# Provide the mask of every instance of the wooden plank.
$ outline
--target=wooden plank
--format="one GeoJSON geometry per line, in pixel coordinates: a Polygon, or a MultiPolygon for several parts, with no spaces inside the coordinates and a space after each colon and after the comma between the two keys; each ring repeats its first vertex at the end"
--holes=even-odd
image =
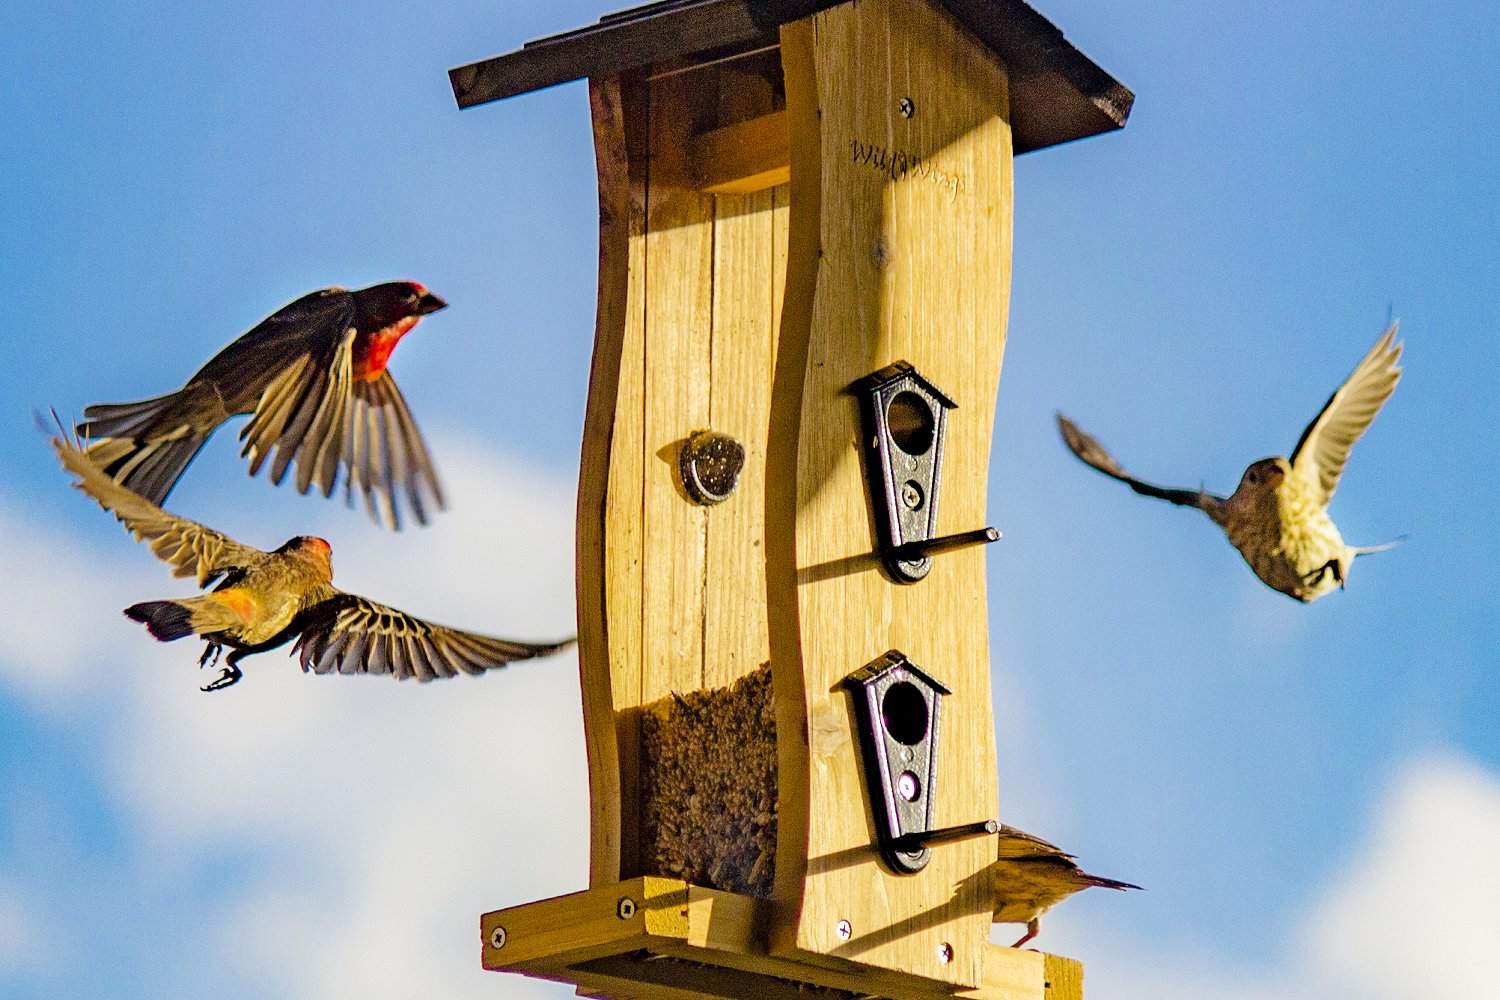
{"type": "Polygon", "coordinates": [[[711,193],[748,193],[760,191],[786,182],[790,175],[788,135],[784,111],[777,111],[711,130],[693,138],[691,154],[694,175],[701,190],[711,193]]]}
{"type": "Polygon", "coordinates": [[[636,879],[482,914],[481,920],[482,964],[487,971],[525,970],[534,973],[604,954],[612,954],[641,945],[647,936],[645,907],[641,907],[628,919],[620,918],[617,901],[623,896],[645,897],[642,880],[636,879]],[[497,936],[497,927],[504,930],[503,939],[497,936]]]}
{"type": "Polygon", "coordinates": [[[799,447],[797,430],[801,421],[813,301],[818,271],[821,185],[821,162],[812,23],[809,19],[784,25],[781,34],[791,160],[791,174],[781,218],[787,246],[772,390],[769,437],[767,441],[765,503],[768,531],[765,542],[766,600],[778,740],[778,839],[773,897],[779,910],[771,932],[772,951],[796,951],[796,922],[807,865],[807,830],[809,779],[805,678],[802,669],[796,533],[797,528],[799,447]]]}
{"type": "Polygon", "coordinates": [[[600,222],[599,284],[595,343],[584,422],[577,505],[576,574],[579,654],[585,735],[589,763],[591,818],[591,884],[616,881],[619,877],[620,767],[615,721],[612,662],[631,663],[628,654],[612,657],[606,619],[610,604],[606,550],[610,504],[610,459],[615,440],[621,357],[628,305],[628,257],[630,252],[631,196],[625,133],[625,112],[617,79],[592,82],[590,100],[599,184],[600,222]]]}
{"type": "Polygon", "coordinates": [[[1084,967],[1082,963],[1074,959],[1050,954],[1044,954],[1046,1000],[1082,1000],[1083,992],[1084,967]]]}
{"type": "MultiPolygon", "coordinates": [[[[1052,958],[1034,950],[1024,950],[988,944],[983,955],[983,983],[978,989],[960,991],[957,996],[970,1000],[1053,1000],[1046,992],[1045,960],[1052,958]]],[[[1065,1000],[1081,1000],[1081,997],[1069,997],[1065,1000]]]]}
{"type": "Polygon", "coordinates": [[[866,968],[823,956],[779,957],[766,953],[766,930],[774,905],[765,901],[690,885],[678,880],[644,877],[485,914],[481,919],[484,968],[581,985],[582,989],[614,997],[692,996],[672,990],[697,990],[697,996],[779,996],[765,991],[803,984],[904,1000],[937,1000],[957,996],[973,1000],[1080,1000],[1077,993],[1056,992],[1043,996],[1044,960],[1055,989],[1066,989],[1065,976],[1082,974],[1075,962],[1036,952],[988,946],[983,986],[957,993],[944,984],[875,968],[866,968]],[[505,928],[504,945],[494,948],[496,927],[505,928]],[[620,917],[623,898],[635,905],[629,916],[620,917]]]}
{"type": "Polygon", "coordinates": [[[729,500],[708,510],[705,590],[704,687],[725,687],[763,665],[769,658],[765,604],[764,563],[764,475],[771,389],[769,374],[774,363],[772,198],[769,191],[744,196],[722,195],[715,198],[712,343],[710,368],[712,389],[707,427],[735,438],[746,449],[745,463],[738,487],[729,500]]]}
{"type": "MultiPolygon", "coordinates": [[[[613,399],[600,395],[598,406],[612,408],[602,552],[604,567],[604,626],[609,660],[585,673],[588,725],[614,728],[616,744],[613,769],[605,750],[590,755],[591,797],[609,790],[612,774],[617,775],[618,806],[611,811],[608,803],[592,802],[591,886],[638,874],[638,719],[627,709],[641,702],[645,438],[645,182],[641,167],[630,162],[629,150],[641,146],[646,129],[644,92],[619,81],[607,84],[619,91],[627,165],[626,204],[619,205],[620,192],[614,193],[609,220],[610,257],[601,257],[601,310],[595,355],[609,349],[618,353],[613,399]],[[605,720],[604,692],[609,692],[609,721],[605,720]],[[623,228],[626,244],[622,252],[619,244],[623,228]]],[[[586,428],[585,449],[604,447],[586,428]]],[[[586,533],[580,522],[580,540],[586,533]]]]}
{"type": "Polygon", "coordinates": [[[678,477],[678,450],[690,433],[709,424],[714,216],[712,197],[678,184],[687,175],[686,148],[698,94],[690,77],[680,76],[651,82],[645,251],[645,452],[643,456],[644,504],[642,674],[641,703],[703,686],[705,536],[708,511],[686,499],[678,477]]]}
{"type": "MultiPolygon", "coordinates": [[[[804,770],[807,798],[788,797],[788,770],[782,769],[781,837],[805,823],[807,860],[795,936],[777,947],[834,956],[973,988],[981,985],[990,914],[985,866],[993,859],[994,841],[984,837],[937,847],[926,870],[915,878],[892,875],[878,864],[849,700],[840,681],[887,649],[898,648],[954,692],[944,702],[934,824],[941,827],[995,817],[997,808],[983,552],[971,549],[942,556],[927,579],[914,587],[892,584],[876,568],[870,504],[860,457],[858,404],[845,390],[855,378],[905,358],[960,404],[948,421],[939,527],[945,534],[983,526],[991,425],[1003,347],[1010,271],[1011,153],[1005,71],[946,15],[919,0],[868,0],[817,14],[810,37],[783,32],[789,124],[793,138],[791,243],[782,352],[791,350],[793,317],[808,328],[796,458],[794,617],[773,606],[772,629],[796,628],[797,636],[771,642],[778,683],[794,672],[783,661],[784,652],[800,661],[808,745],[805,760],[781,759],[804,770]],[[818,216],[816,240],[797,240],[798,215],[808,209],[818,216]],[[799,171],[818,169],[819,196],[809,204],[799,171]],[[793,44],[811,45],[811,74],[797,70],[793,44]],[[821,152],[815,162],[800,151],[814,127],[821,152]],[[802,299],[810,270],[816,282],[810,305],[802,299]],[[915,106],[911,118],[897,111],[903,96],[915,106]]],[[[773,591],[788,583],[779,563],[769,582],[773,591]]]]}

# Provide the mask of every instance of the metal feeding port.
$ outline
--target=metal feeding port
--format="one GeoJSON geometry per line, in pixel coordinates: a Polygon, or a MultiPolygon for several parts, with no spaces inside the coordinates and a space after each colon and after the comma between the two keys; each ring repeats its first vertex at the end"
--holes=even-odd
{"type": "Polygon", "coordinates": [[[939,493],[947,412],[957,405],[906,361],[898,361],[855,382],[851,388],[860,398],[864,424],[866,465],[882,561],[891,578],[900,583],[915,583],[927,577],[935,554],[999,540],[1000,532],[990,527],[937,538],[939,493]]]}
{"type": "Polygon", "coordinates": [[[897,873],[916,873],[926,866],[931,855],[928,847],[908,839],[931,831],[936,782],[936,769],[941,698],[950,691],[906,658],[903,653],[893,649],[850,676],[844,683],[854,692],[865,769],[883,855],[897,873]]]}

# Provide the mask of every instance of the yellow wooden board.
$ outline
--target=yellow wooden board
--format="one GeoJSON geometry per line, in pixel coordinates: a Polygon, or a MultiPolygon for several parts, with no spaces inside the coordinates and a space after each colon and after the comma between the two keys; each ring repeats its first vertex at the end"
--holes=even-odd
{"type": "Polygon", "coordinates": [[[719,113],[765,121],[772,97],[764,80],[725,72],[717,95],[694,73],[654,81],[612,80],[592,84],[601,209],[600,305],[580,482],[579,609],[593,809],[592,883],[649,873],[639,845],[639,708],[674,693],[727,686],[768,662],[764,572],[764,466],[781,290],[786,262],[786,188],[743,194],[706,195],[692,184],[689,131],[719,103],[719,113]],[[704,428],[731,435],[746,449],[738,489],[726,502],[710,508],[692,503],[679,482],[678,451],[690,433],[704,428]]]}
{"type": "Polygon", "coordinates": [[[484,914],[480,921],[482,967],[580,985],[582,993],[614,997],[757,997],[763,1000],[793,1000],[810,987],[826,987],[855,995],[921,1000],[961,997],[971,1000],[1081,1000],[1072,987],[1082,976],[1072,959],[989,945],[984,954],[984,982],[973,990],[953,987],[935,981],[828,960],[801,962],[767,952],[772,903],[707,889],[677,880],[645,877],[597,886],[592,889],[484,914]]]}
{"type": "Polygon", "coordinates": [[[787,713],[777,723],[807,739],[782,741],[778,898],[798,915],[775,948],[837,957],[971,987],[982,983],[991,905],[983,869],[995,857],[993,837],[937,846],[926,870],[915,876],[894,876],[880,865],[844,677],[894,647],[953,691],[943,702],[934,823],[940,827],[995,818],[997,809],[983,550],[970,549],[940,556],[927,579],[913,586],[894,585],[878,570],[856,399],[846,391],[858,377],[905,359],[959,404],[948,419],[939,514],[940,534],[984,527],[991,429],[1006,328],[1011,243],[1011,151],[1005,71],[951,20],[922,0],[860,0],[782,28],[791,155],[791,240],[772,436],[796,434],[796,443],[770,456],[768,516],[793,518],[795,540],[773,545],[769,557],[773,669],[787,713]],[[790,700],[800,690],[803,716],[790,700]]]}

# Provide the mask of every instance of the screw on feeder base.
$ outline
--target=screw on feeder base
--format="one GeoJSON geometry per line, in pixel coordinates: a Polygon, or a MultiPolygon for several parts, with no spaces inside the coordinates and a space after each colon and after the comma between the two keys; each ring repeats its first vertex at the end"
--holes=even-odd
{"type": "Polygon", "coordinates": [[[507,940],[507,934],[506,929],[502,926],[498,925],[491,930],[489,937],[489,944],[492,949],[499,950],[505,947],[507,940]]]}
{"type": "Polygon", "coordinates": [[[852,925],[847,919],[842,919],[837,922],[835,929],[837,935],[841,940],[846,941],[850,940],[852,936],[852,925]]]}
{"type": "Polygon", "coordinates": [[[631,897],[621,897],[617,904],[617,916],[623,920],[629,920],[637,913],[637,904],[631,897]]]}
{"type": "Polygon", "coordinates": [[[945,964],[950,963],[954,956],[954,950],[951,944],[947,942],[941,942],[937,947],[936,951],[938,962],[945,964]]]}

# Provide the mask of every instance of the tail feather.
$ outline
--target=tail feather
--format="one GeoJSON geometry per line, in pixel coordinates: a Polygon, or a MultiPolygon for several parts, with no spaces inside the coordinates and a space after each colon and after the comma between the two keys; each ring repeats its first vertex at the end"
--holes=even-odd
{"type": "Polygon", "coordinates": [[[75,427],[76,433],[85,440],[112,437],[129,437],[143,434],[156,422],[179,397],[179,391],[166,395],[136,402],[112,404],[96,404],[85,407],[84,413],[86,420],[75,427]]]}
{"type": "Polygon", "coordinates": [[[1142,890],[1141,886],[1088,873],[1084,873],[1092,886],[1119,890],[1142,890]]]}
{"type": "Polygon", "coordinates": [[[1402,535],[1385,543],[1371,546],[1352,547],[1355,557],[1391,550],[1408,541],[1408,535],[1402,535]]]}
{"type": "Polygon", "coordinates": [[[151,635],[161,642],[169,642],[194,634],[191,608],[182,603],[171,601],[151,601],[136,604],[124,610],[124,614],[131,619],[145,624],[151,635]]]}
{"type": "Polygon", "coordinates": [[[114,481],[156,504],[161,504],[217,425],[202,426],[206,391],[190,386],[178,392],[138,402],[89,405],[84,411],[86,420],[76,425],[76,434],[87,443],[88,457],[114,481]]]}

